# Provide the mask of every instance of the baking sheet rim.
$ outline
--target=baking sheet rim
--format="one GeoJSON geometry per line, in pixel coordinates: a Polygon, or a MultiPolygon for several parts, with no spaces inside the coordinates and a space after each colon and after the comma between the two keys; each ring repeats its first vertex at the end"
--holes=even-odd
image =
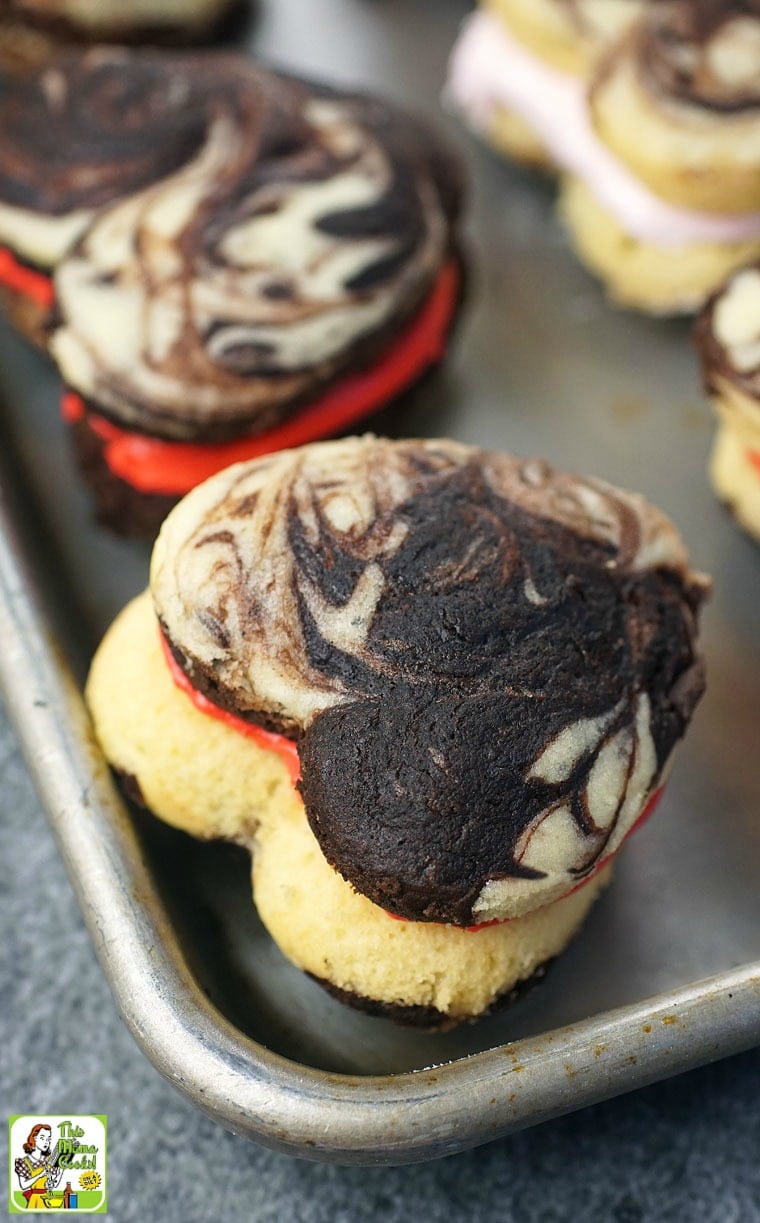
{"type": "Polygon", "coordinates": [[[536,1037],[527,1038],[427,1069],[386,1076],[333,1075],[285,1059],[238,1032],[205,998],[184,962],[180,947],[150,879],[130,819],[92,735],[81,695],[50,625],[6,490],[6,473],[0,472],[0,678],[12,719],[118,1009],[137,1042],[155,1066],[194,1103],[228,1129],[290,1154],[343,1163],[407,1163],[449,1155],[760,1043],[760,961],[536,1037]]]}

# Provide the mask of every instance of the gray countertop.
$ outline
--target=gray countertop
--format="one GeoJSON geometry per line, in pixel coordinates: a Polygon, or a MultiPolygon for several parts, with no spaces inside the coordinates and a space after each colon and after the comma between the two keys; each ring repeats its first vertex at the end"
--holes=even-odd
{"type": "Polygon", "coordinates": [[[123,1223],[157,1217],[158,1204],[164,1221],[248,1220],[338,1223],[342,1220],[493,1220],[637,1223],[748,1223],[760,1217],[760,1050],[737,1057],[447,1160],[402,1168],[349,1168],[312,1164],[256,1147],[219,1129],[177,1094],[140,1053],[116,1013],[55,846],[4,713],[0,712],[0,768],[3,780],[0,843],[2,914],[0,973],[3,1112],[106,1112],[109,1120],[109,1214],[123,1223]]]}

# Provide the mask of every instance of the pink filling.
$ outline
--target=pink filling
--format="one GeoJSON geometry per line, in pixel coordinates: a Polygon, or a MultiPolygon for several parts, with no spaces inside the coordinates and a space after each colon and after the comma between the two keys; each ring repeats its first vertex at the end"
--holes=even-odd
{"type": "Polygon", "coordinates": [[[466,20],[449,65],[448,94],[476,127],[487,128],[496,106],[504,106],[519,116],[533,129],[560,168],[580,178],[628,234],[641,241],[663,247],[680,247],[695,243],[731,244],[760,238],[760,213],[729,215],[706,213],[676,207],[658,198],[600,141],[592,126],[584,81],[547,65],[507,32],[502,22],[483,11],[466,20]]]}

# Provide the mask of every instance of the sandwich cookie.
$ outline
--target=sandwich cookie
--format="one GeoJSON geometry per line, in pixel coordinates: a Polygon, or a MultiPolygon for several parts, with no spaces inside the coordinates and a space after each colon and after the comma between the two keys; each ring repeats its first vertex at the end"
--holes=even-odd
{"type": "Polygon", "coordinates": [[[288,958],[349,1002],[435,1026],[476,1018],[563,950],[609,876],[610,860],[659,797],[672,753],[704,688],[695,621],[709,583],[692,570],[673,524],[641,498],[549,467],[445,441],[387,441],[368,436],[312,445],[230,468],[194,490],[167,518],[153,552],[150,592],[133,601],[112,626],[94,660],[86,692],[99,740],[110,763],[154,814],[195,836],[234,839],[252,849],[254,898],[264,924],[288,958]]]}
{"type": "MultiPolygon", "coordinates": [[[[338,433],[397,398],[442,359],[459,304],[462,281],[456,234],[461,194],[458,164],[424,126],[376,98],[303,82],[229,56],[226,70],[217,57],[210,63],[206,129],[199,153],[170,177],[99,213],[55,274],[59,324],[50,345],[67,387],[65,406],[102,519],[124,532],[155,529],[168,508],[194,485],[233,462],[338,433]]],[[[179,73],[205,71],[183,60],[179,73]]]]}
{"type": "Polygon", "coordinates": [[[581,93],[600,55],[632,25],[648,0],[484,0],[478,13],[467,21],[452,55],[447,91],[453,102],[496,149],[512,159],[550,171],[558,164],[551,142],[544,141],[542,117],[534,113],[548,89],[548,99],[566,92],[581,93]]]}
{"type": "Polygon", "coordinates": [[[718,428],[710,463],[710,477],[719,498],[726,503],[746,530],[760,541],[760,262],[734,275],[707,305],[696,322],[695,339],[702,366],[706,388],[710,394],[718,416],[718,428]]]}
{"type": "Polygon", "coordinates": [[[699,309],[732,271],[760,255],[760,3],[753,0],[669,0],[649,6],[645,17],[602,64],[590,87],[591,127],[606,160],[599,160],[598,176],[570,167],[560,206],[575,247],[587,265],[601,277],[615,300],[654,314],[687,313],[699,309]],[[605,164],[611,167],[605,184],[601,173],[605,164]],[[612,165],[623,175],[614,179],[612,165]]]}
{"type": "Polygon", "coordinates": [[[589,80],[555,72],[526,52],[520,41],[489,13],[477,13],[466,27],[451,67],[450,94],[472,123],[486,133],[503,106],[527,121],[564,175],[559,208],[576,250],[587,265],[602,278],[611,297],[621,304],[655,314],[689,313],[697,310],[733,270],[760,255],[760,13],[756,1],[666,0],[644,6],[628,30],[598,61],[589,80]]]}

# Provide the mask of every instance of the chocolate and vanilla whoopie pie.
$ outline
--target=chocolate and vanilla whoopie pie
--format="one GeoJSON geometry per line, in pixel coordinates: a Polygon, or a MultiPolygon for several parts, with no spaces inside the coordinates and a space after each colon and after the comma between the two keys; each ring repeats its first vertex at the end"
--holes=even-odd
{"type": "Polygon", "coordinates": [[[375,97],[333,89],[265,69],[237,56],[164,58],[165,80],[201,99],[203,128],[198,151],[172,174],[114,205],[101,209],[55,272],[59,321],[49,347],[66,383],[65,409],[103,520],[122,531],[155,531],[170,506],[196,484],[233,462],[342,432],[399,396],[442,359],[459,305],[462,279],[457,233],[461,194],[460,167],[427,127],[375,97]]]}
{"type": "Polygon", "coordinates": [[[695,338],[706,386],[718,415],[718,428],[710,462],[710,477],[719,498],[728,505],[741,525],[760,541],[760,261],[738,272],[714,295],[697,320],[695,338]]]}
{"type": "Polygon", "coordinates": [[[198,837],[237,840],[253,852],[253,894],[262,921],[286,956],[343,999],[366,1009],[436,1028],[480,1016],[539,971],[565,947],[610,876],[610,859],[657,802],[673,751],[704,688],[696,618],[710,583],[692,570],[675,527],[641,497],[524,460],[447,441],[389,441],[369,436],[311,445],[231,467],[197,488],[169,514],[153,551],[150,590],[131,603],[110,628],[94,660],[86,692],[99,742],[129,791],[161,819],[198,837]]]}
{"type": "Polygon", "coordinates": [[[207,135],[209,98],[215,61],[226,66],[227,57],[207,58],[202,74],[194,56],[102,48],[62,54],[48,67],[8,84],[0,104],[0,304],[13,322],[28,338],[45,349],[54,316],[53,272],[58,263],[73,248],[101,209],[139,193],[171,176],[199,155],[207,135]]]}
{"type": "Polygon", "coordinates": [[[217,36],[233,18],[242,14],[246,0],[104,0],[0,0],[0,70],[10,73],[23,73],[45,65],[57,52],[70,46],[95,43],[185,45],[201,43],[217,36]]]}

